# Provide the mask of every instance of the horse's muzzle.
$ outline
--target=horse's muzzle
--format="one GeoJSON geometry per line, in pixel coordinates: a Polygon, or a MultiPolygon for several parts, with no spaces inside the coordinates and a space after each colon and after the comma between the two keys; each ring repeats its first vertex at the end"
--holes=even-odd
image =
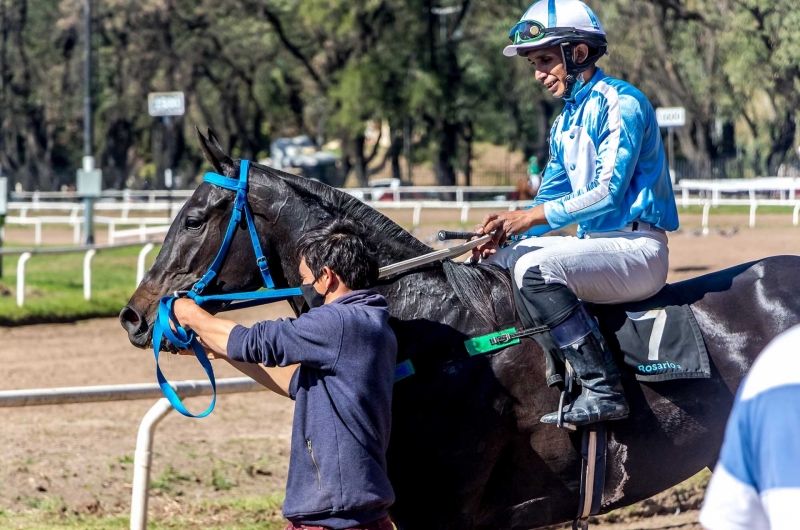
{"type": "Polygon", "coordinates": [[[149,327],[145,319],[136,308],[128,305],[119,313],[119,319],[122,326],[128,333],[130,342],[135,346],[141,348],[146,348],[150,339],[149,327]]]}

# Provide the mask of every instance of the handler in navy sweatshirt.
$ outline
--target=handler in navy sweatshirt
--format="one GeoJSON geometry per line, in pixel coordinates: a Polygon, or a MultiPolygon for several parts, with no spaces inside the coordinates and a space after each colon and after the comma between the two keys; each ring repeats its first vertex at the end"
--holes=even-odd
{"type": "Polygon", "coordinates": [[[267,387],[296,399],[288,480],[283,512],[290,523],[286,530],[312,528],[392,530],[387,510],[394,501],[394,492],[387,476],[386,452],[389,441],[391,422],[391,400],[397,349],[396,339],[388,323],[389,315],[385,297],[366,289],[378,279],[377,251],[362,235],[362,227],[350,220],[337,220],[303,234],[298,244],[298,254],[305,298],[311,309],[300,317],[260,322],[249,328],[209,314],[189,300],[177,300],[174,307],[179,323],[195,331],[212,357],[223,358],[267,387]]]}

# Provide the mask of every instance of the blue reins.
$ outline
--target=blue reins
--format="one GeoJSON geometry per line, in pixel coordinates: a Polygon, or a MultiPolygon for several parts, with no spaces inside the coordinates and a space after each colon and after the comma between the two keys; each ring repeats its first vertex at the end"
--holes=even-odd
{"type": "MultiPolygon", "coordinates": [[[[206,173],[202,181],[226,189],[236,191],[234,207],[223,241],[215,258],[208,270],[194,285],[186,296],[199,305],[212,301],[223,301],[238,302],[227,307],[223,310],[236,309],[275,302],[302,295],[300,288],[275,289],[268,265],[259,241],[251,209],[247,201],[249,160],[240,160],[240,173],[238,181],[213,172],[206,173]],[[203,296],[201,292],[218,275],[243,216],[248,228],[258,267],[266,290],[203,296]]],[[[158,313],[154,324],[152,341],[156,363],[156,373],[158,382],[163,394],[174,408],[184,416],[195,418],[201,418],[210,414],[216,404],[216,385],[212,366],[204,349],[193,332],[188,331],[180,326],[174,314],[173,305],[178,296],[166,296],[160,299],[158,313]],[[161,344],[163,337],[180,349],[192,350],[208,377],[214,391],[212,402],[204,412],[194,415],[187,410],[173,388],[165,378],[158,363],[161,344]],[[171,323],[175,326],[175,330],[171,328],[171,323]]]]}

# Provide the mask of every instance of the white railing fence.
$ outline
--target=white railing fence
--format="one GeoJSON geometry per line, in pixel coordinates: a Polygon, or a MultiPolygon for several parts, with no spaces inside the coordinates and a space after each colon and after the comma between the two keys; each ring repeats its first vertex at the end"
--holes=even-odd
{"type": "MultiPolygon", "coordinates": [[[[16,407],[84,403],[91,403],[159,398],[142,419],[138,432],[134,457],[130,525],[131,530],[145,530],[147,525],[147,512],[154,437],[157,426],[173,408],[163,396],[157,383],[140,384],[13,390],[0,391],[0,407],[16,407]]],[[[216,380],[217,395],[261,391],[267,389],[248,377],[216,380]]],[[[189,380],[170,384],[182,399],[213,394],[213,389],[208,381],[189,380]]]]}
{"type": "Polygon", "coordinates": [[[680,192],[683,200],[688,200],[691,192],[703,194],[704,199],[710,194],[714,206],[721,199],[723,194],[747,195],[750,200],[756,200],[758,194],[776,194],[780,197],[776,200],[790,201],[794,200],[800,187],[800,178],[782,177],[767,177],[754,179],[728,179],[708,180],[682,179],[675,189],[680,192]]]}
{"type": "MultiPolygon", "coordinates": [[[[408,187],[402,187],[342,189],[378,210],[412,210],[412,227],[420,226],[423,210],[459,210],[461,223],[466,224],[472,209],[515,209],[527,206],[531,201],[501,200],[516,189],[510,186],[484,186],[462,187],[426,186],[408,187]],[[483,196],[483,200],[466,200],[470,195],[483,196]],[[456,199],[452,200],[433,200],[433,196],[456,199]],[[490,195],[495,197],[489,201],[485,198],[490,195]]],[[[710,208],[718,206],[748,206],[750,210],[750,227],[755,226],[758,207],[768,205],[792,207],[793,224],[798,226],[798,210],[800,202],[796,197],[800,186],[800,179],[779,177],[759,179],[693,180],[684,179],[675,187],[678,204],[683,207],[695,205],[703,206],[703,232],[707,235],[710,208]]],[[[108,243],[113,244],[121,240],[134,239],[143,242],[154,236],[164,236],[191,191],[173,192],[171,201],[159,201],[167,192],[109,192],[107,198],[121,197],[124,202],[99,202],[94,207],[101,211],[121,213],[119,217],[97,216],[95,222],[108,225],[108,243]],[[165,212],[162,217],[128,216],[131,211],[148,212],[165,212]],[[148,202],[130,202],[133,198],[144,194],[148,197],[148,202]],[[119,230],[118,225],[138,225],[138,228],[119,230]]],[[[74,242],[79,242],[83,204],[42,200],[42,198],[65,198],[70,199],[71,195],[55,192],[46,194],[42,191],[33,202],[9,202],[9,210],[19,211],[19,215],[6,217],[9,224],[35,225],[35,245],[41,244],[42,224],[68,224],[74,228],[74,242]],[[30,212],[65,211],[70,211],[70,216],[29,216],[30,212]]],[[[26,194],[15,194],[19,199],[26,194]]]]}
{"type": "MultiPolygon", "coordinates": [[[[401,200],[404,195],[415,194],[455,193],[458,200],[463,201],[466,195],[477,193],[485,194],[489,193],[506,194],[515,191],[515,186],[392,186],[390,187],[340,188],[342,191],[355,195],[361,198],[370,198],[376,200],[385,195],[392,195],[395,201],[401,200]]],[[[190,197],[195,190],[176,190],[171,192],[167,190],[104,190],[101,194],[101,200],[116,199],[129,204],[135,209],[145,203],[152,204],[160,201],[167,202],[182,202],[190,197]]],[[[12,201],[24,201],[32,203],[43,203],[48,200],[79,202],[81,198],[76,192],[11,192],[12,201]]],[[[109,203],[102,202],[98,205],[109,203]]]]}
{"type": "MultiPolygon", "coordinates": [[[[113,244],[121,239],[136,237],[141,241],[154,234],[166,234],[170,225],[183,203],[175,205],[165,204],[143,205],[148,212],[155,212],[164,211],[167,215],[160,217],[133,217],[127,216],[131,205],[111,203],[95,205],[95,210],[120,211],[121,217],[95,216],[94,220],[96,225],[108,225],[108,243],[113,244]],[[119,230],[117,226],[130,226],[138,224],[138,229],[119,230]]],[[[47,203],[12,203],[8,205],[9,211],[17,211],[20,215],[10,215],[5,218],[5,225],[11,225],[34,226],[34,245],[38,246],[42,244],[42,228],[44,224],[61,225],[67,225],[73,228],[73,244],[80,244],[84,219],[82,215],[84,206],[66,203],[55,202],[47,203]],[[30,212],[44,211],[48,212],[66,210],[70,211],[70,216],[44,215],[30,216],[30,212]]]]}
{"type": "Polygon", "coordinates": [[[800,200],[783,200],[779,202],[772,200],[728,199],[719,199],[715,202],[710,199],[689,199],[682,202],[681,206],[685,207],[692,206],[703,206],[701,222],[703,236],[709,234],[709,220],[712,207],[723,206],[745,206],[749,207],[749,220],[748,224],[751,229],[756,226],[756,215],[757,209],[761,206],[775,206],[792,207],[792,223],[794,227],[800,225],[800,200]]]}
{"type": "Polygon", "coordinates": [[[163,240],[170,228],[169,224],[164,225],[150,226],[143,224],[134,229],[118,230],[114,224],[109,224],[108,239],[108,244],[114,244],[121,240],[130,239],[134,239],[140,242],[144,242],[155,237],[159,237],[163,240]]]}
{"type": "MultiPolygon", "coordinates": [[[[81,252],[85,252],[83,262],[83,294],[86,301],[91,300],[91,267],[93,258],[98,251],[142,245],[138,242],[109,245],[59,248],[0,249],[0,259],[5,255],[20,255],[17,262],[16,295],[17,307],[22,307],[25,301],[26,269],[27,262],[33,255],[44,254],[63,254],[81,252]]],[[[147,255],[158,241],[146,242],[137,257],[136,283],[137,287],[145,273],[145,262],[147,255]]]]}
{"type": "Polygon", "coordinates": [[[146,257],[149,253],[154,247],[154,243],[146,243],[142,248],[139,253],[137,257],[137,261],[136,286],[140,284],[143,278],[146,271],[146,257]]]}

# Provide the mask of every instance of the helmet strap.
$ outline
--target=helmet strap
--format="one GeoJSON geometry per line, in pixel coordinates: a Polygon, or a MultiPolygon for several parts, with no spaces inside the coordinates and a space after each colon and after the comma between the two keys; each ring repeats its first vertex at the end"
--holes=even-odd
{"type": "Polygon", "coordinates": [[[598,53],[588,56],[584,62],[579,64],[575,62],[573,52],[575,45],[569,42],[565,42],[560,44],[563,61],[567,75],[564,82],[566,86],[565,90],[561,98],[570,101],[574,96],[573,92],[582,73],[591,67],[605,52],[605,48],[599,49],[598,53]]]}

